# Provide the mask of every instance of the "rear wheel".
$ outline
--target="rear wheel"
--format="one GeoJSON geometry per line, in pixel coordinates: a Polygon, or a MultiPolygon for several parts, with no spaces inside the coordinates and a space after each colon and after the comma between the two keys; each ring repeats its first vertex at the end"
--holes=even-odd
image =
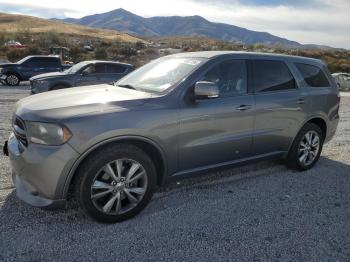
{"type": "Polygon", "coordinates": [[[315,165],[319,158],[322,150],[323,144],[324,139],[320,127],[312,123],[307,123],[300,131],[294,141],[287,158],[287,166],[293,169],[300,170],[300,171],[307,170],[311,168],[315,165]]]}
{"type": "Polygon", "coordinates": [[[156,172],[152,161],[142,150],[135,146],[123,144],[117,144],[105,148],[97,152],[88,158],[79,170],[76,193],[76,197],[82,209],[91,217],[98,221],[108,223],[120,222],[136,215],[143,210],[151,199],[155,185],[156,172]]]}
{"type": "Polygon", "coordinates": [[[6,79],[6,84],[10,86],[17,86],[19,85],[20,81],[19,77],[15,74],[9,74],[6,79]]]}

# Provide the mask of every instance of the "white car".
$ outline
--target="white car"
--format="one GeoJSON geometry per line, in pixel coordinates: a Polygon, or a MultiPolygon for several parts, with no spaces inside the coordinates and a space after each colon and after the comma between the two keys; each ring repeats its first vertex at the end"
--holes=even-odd
{"type": "Polygon", "coordinates": [[[350,74],[346,73],[335,73],[331,75],[334,77],[334,78],[336,82],[339,89],[342,90],[350,90],[350,74]]]}

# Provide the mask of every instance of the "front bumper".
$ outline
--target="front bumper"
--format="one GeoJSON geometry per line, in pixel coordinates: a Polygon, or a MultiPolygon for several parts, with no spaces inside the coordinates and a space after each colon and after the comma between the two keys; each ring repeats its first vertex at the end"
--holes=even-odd
{"type": "Polygon", "coordinates": [[[70,145],[66,144],[59,146],[47,146],[31,144],[21,153],[19,149],[19,143],[15,136],[11,135],[8,142],[8,153],[13,174],[13,180],[18,198],[33,206],[44,208],[53,209],[64,207],[66,202],[64,192],[64,187],[68,173],[79,155],[70,145]]]}

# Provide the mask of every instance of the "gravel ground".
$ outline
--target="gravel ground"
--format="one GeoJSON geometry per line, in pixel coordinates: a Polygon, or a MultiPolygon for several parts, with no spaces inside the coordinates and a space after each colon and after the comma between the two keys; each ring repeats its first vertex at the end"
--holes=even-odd
{"type": "MultiPolygon", "coordinates": [[[[33,208],[17,200],[10,178],[10,170],[7,158],[0,155],[0,260],[9,261],[74,261],[78,260],[97,261],[271,261],[350,261],[350,101],[350,97],[343,96],[342,101],[340,123],[336,137],[324,147],[322,157],[314,169],[302,173],[294,172],[275,162],[263,162],[172,184],[160,190],[155,196],[148,207],[134,219],[116,225],[106,225],[95,223],[73,209],[52,212],[33,208]]],[[[0,86],[0,145],[8,137],[10,130],[10,119],[14,101],[27,95],[29,89],[24,86],[15,89],[0,86]]]]}

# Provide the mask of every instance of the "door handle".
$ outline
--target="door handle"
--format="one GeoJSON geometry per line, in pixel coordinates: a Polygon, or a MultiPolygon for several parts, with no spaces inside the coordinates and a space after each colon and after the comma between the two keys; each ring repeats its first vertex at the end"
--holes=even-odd
{"type": "Polygon", "coordinates": [[[253,107],[250,105],[240,105],[240,106],[236,108],[236,110],[241,111],[245,111],[250,109],[253,107]]]}
{"type": "Polygon", "coordinates": [[[305,102],[305,100],[301,98],[302,99],[298,99],[297,102],[297,104],[304,104],[305,102]]]}

